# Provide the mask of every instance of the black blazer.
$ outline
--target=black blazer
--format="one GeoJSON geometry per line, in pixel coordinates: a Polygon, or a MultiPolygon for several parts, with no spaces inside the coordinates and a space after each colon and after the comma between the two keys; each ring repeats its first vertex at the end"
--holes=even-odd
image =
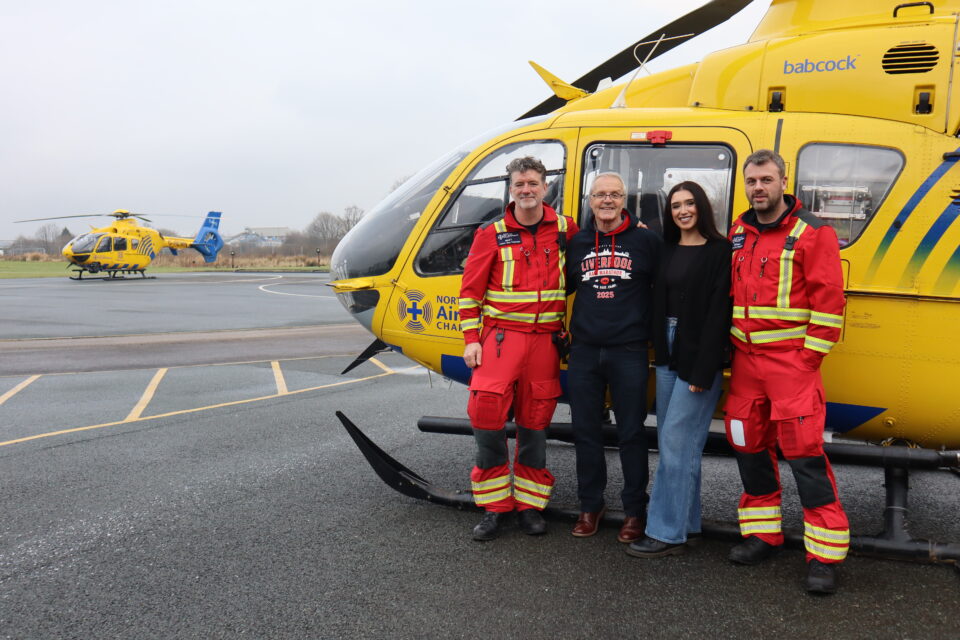
{"type": "Polygon", "coordinates": [[[668,355],[666,329],[667,288],[665,275],[677,245],[667,244],[663,247],[661,263],[654,291],[653,333],[656,366],[668,365],[683,380],[690,384],[705,388],[711,388],[716,373],[728,361],[732,307],[730,294],[731,262],[731,244],[725,240],[708,240],[702,251],[702,258],[688,270],[684,282],[684,288],[672,355],[668,355]]]}

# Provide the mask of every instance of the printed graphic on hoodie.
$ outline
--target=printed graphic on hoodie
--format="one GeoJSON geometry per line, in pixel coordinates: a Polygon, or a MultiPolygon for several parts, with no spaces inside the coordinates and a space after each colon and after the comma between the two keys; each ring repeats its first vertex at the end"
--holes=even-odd
{"type": "Polygon", "coordinates": [[[622,280],[631,280],[632,259],[628,251],[615,251],[611,255],[611,249],[601,249],[598,256],[595,250],[590,252],[582,259],[580,267],[583,282],[589,281],[595,292],[597,299],[610,299],[615,298],[617,285],[622,280]]]}

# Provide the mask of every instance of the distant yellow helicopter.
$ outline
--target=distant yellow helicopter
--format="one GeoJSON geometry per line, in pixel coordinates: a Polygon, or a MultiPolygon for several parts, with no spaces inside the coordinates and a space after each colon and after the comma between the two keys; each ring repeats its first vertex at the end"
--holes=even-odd
{"type": "MultiPolygon", "coordinates": [[[[807,208],[834,227],[840,241],[847,300],[843,336],[823,365],[830,432],[871,442],[905,441],[922,448],[833,445],[832,456],[863,464],[873,461],[887,469],[888,505],[885,534],[860,541],[859,551],[927,559],[960,559],[958,546],[925,547],[906,535],[898,509],[906,507],[906,468],[960,466],[960,438],[960,408],[954,388],[960,376],[960,343],[953,334],[960,323],[960,173],[960,65],[956,65],[960,28],[960,0],[901,2],[886,0],[775,0],[747,43],[712,53],[697,63],[639,78],[638,65],[723,22],[749,4],[749,0],[715,0],[659,29],[569,85],[534,64],[555,95],[512,123],[454,151],[424,169],[370,212],[341,242],[331,259],[332,285],[342,303],[377,339],[358,361],[386,347],[452,379],[468,382],[458,318],[459,279],[475,228],[499,215],[509,199],[504,165],[517,156],[538,156],[548,168],[548,202],[587,227],[591,216],[586,197],[593,176],[614,170],[626,179],[630,209],[655,230],[660,228],[666,192],[679,181],[695,180],[710,194],[719,227],[728,230],[732,216],[746,208],[738,163],[757,148],[775,148],[787,161],[791,189],[807,208]],[[627,81],[612,86],[603,79],[620,77],[636,69],[627,81]]],[[[435,488],[391,459],[341,417],[376,469],[407,494],[463,507],[463,498],[435,488]]]]}
{"type": "MultiPolygon", "coordinates": [[[[116,219],[113,224],[100,228],[95,228],[71,240],[64,246],[62,253],[75,269],[71,279],[80,280],[85,272],[92,274],[106,273],[108,279],[123,278],[122,274],[137,273],[144,277],[146,268],[162,249],[167,248],[176,256],[178,250],[192,248],[199,252],[207,263],[213,263],[224,244],[218,230],[222,213],[210,211],[207,215],[195,238],[167,237],[155,229],[140,225],[134,218],[150,221],[142,215],[119,209],[108,215],[116,219]]],[[[66,216],[17,221],[23,222],[90,217],[98,214],[66,216]]]]}

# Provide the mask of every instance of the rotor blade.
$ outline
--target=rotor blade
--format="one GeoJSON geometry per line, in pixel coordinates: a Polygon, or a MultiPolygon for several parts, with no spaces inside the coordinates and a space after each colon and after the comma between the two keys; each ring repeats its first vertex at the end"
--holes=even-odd
{"type": "Polygon", "coordinates": [[[33,219],[19,220],[13,222],[17,223],[53,220],[75,218],[98,217],[105,215],[111,215],[109,214],[82,214],[78,215],[61,216],[33,219]]]}
{"type": "MultiPolygon", "coordinates": [[[[668,38],[693,33],[698,35],[724,22],[750,4],[753,0],[713,0],[661,28],[655,30],[571,83],[574,86],[591,92],[595,90],[599,82],[605,78],[618,79],[638,66],[637,57],[642,59],[661,36],[668,38]],[[648,43],[641,46],[634,52],[640,43],[648,43]]],[[[517,119],[521,119],[549,113],[563,106],[567,102],[553,95],[517,119]]],[[[662,41],[650,57],[651,61],[687,40],[682,39],[662,41]]]]}
{"type": "Polygon", "coordinates": [[[352,362],[342,371],[340,375],[344,375],[361,364],[365,362],[378,353],[387,351],[391,348],[379,339],[376,339],[352,362]]]}

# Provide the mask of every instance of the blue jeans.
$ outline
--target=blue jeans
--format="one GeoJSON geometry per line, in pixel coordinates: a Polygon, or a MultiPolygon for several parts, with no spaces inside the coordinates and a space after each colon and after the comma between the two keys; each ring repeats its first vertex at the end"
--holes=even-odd
{"type": "MultiPolygon", "coordinates": [[[[701,458],[709,430],[709,425],[722,389],[722,371],[718,371],[710,389],[699,392],[690,392],[689,385],[667,366],[657,366],[656,371],[656,411],[658,424],[659,458],[647,518],[646,535],[663,542],[674,544],[686,542],[688,533],[699,533],[701,529],[701,458]]],[[[672,349],[676,326],[675,320],[668,319],[667,333],[668,345],[672,349]]]]}
{"type": "Polygon", "coordinates": [[[647,347],[643,345],[602,347],[573,341],[567,375],[575,447],[578,494],[582,512],[598,512],[603,508],[607,473],[601,422],[606,390],[608,386],[612,397],[624,483],[621,495],[624,511],[627,516],[643,517],[647,500],[648,468],[648,447],[643,423],[646,415],[646,388],[649,364],[647,347]]]}

